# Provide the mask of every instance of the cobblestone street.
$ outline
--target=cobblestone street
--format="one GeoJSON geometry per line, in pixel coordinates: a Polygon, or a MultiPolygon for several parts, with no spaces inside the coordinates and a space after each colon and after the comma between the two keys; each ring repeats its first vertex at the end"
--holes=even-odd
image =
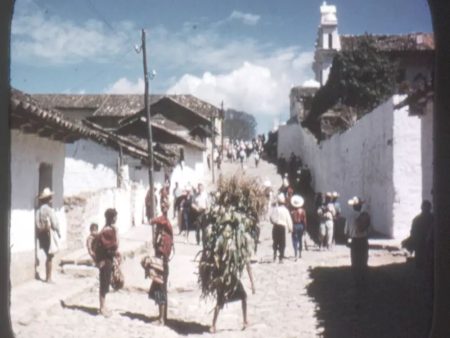
{"type": "MultiPolygon", "coordinates": [[[[363,294],[357,294],[352,288],[349,266],[349,248],[339,245],[328,251],[319,251],[315,248],[305,251],[301,260],[294,261],[291,243],[288,238],[286,253],[288,257],[283,264],[272,262],[271,226],[266,221],[262,225],[261,242],[252,267],[256,284],[256,294],[251,295],[249,279],[244,275],[243,282],[248,294],[248,313],[250,325],[245,331],[240,330],[243,322],[240,302],[228,304],[219,315],[216,337],[409,337],[422,337],[427,320],[422,310],[425,306],[417,285],[412,265],[406,262],[405,256],[397,250],[375,249],[370,251],[369,263],[371,267],[369,286],[363,294]]],[[[150,237],[150,227],[144,226],[135,240],[142,244],[139,250],[125,260],[123,266],[126,280],[124,289],[107,295],[107,304],[113,315],[107,319],[97,314],[98,300],[98,276],[95,268],[56,274],[55,283],[50,285],[37,281],[31,281],[12,289],[12,309],[13,327],[17,338],[40,337],[144,337],[212,336],[208,331],[212,319],[213,299],[201,299],[197,278],[197,262],[193,261],[200,247],[194,244],[194,234],[190,234],[190,242],[186,242],[184,237],[175,236],[175,255],[170,264],[168,322],[166,327],[156,326],[157,306],[147,296],[150,280],[144,278],[144,272],[139,263],[142,256],[149,252],[149,246],[143,246],[150,237]]],[[[280,182],[274,166],[263,161],[257,169],[249,162],[248,174],[271,179],[274,187],[278,187],[280,182]]],[[[224,163],[222,175],[242,174],[237,164],[224,163]]]]}

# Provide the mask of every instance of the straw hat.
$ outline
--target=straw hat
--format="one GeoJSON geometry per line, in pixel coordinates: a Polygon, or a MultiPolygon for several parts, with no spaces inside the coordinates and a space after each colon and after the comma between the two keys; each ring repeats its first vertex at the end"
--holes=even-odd
{"type": "Polygon", "coordinates": [[[360,205],[364,203],[366,201],[361,200],[359,197],[355,196],[354,197],[349,200],[348,199],[348,204],[352,206],[356,205],[360,205]]]}
{"type": "Polygon", "coordinates": [[[299,208],[303,206],[304,204],[304,198],[299,195],[293,195],[290,202],[293,207],[295,208],[299,208]]]}
{"type": "Polygon", "coordinates": [[[331,194],[333,195],[331,196],[336,198],[340,196],[338,192],[335,191],[331,194]]]}
{"type": "Polygon", "coordinates": [[[285,202],[285,198],[284,194],[280,193],[277,197],[277,202],[280,204],[284,204],[285,202]]]}
{"type": "Polygon", "coordinates": [[[41,193],[38,198],[41,199],[45,199],[53,196],[54,193],[53,193],[49,187],[45,187],[41,193]]]}

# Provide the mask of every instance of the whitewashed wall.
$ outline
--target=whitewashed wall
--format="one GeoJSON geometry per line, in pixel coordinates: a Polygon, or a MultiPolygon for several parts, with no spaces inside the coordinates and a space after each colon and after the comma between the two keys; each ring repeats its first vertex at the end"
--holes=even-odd
{"type": "Polygon", "coordinates": [[[39,193],[39,165],[44,162],[52,165],[52,181],[54,194],[53,201],[53,205],[57,212],[61,230],[62,240],[62,246],[65,246],[66,222],[63,206],[64,145],[63,143],[39,137],[29,134],[24,134],[16,130],[11,130],[11,171],[12,175],[11,198],[11,229],[10,236],[12,253],[27,251],[33,251],[35,247],[34,234],[34,219],[36,198],[39,193]]]}
{"type": "Polygon", "coordinates": [[[205,152],[195,147],[185,145],[184,148],[184,157],[185,159],[183,168],[178,165],[173,171],[171,179],[172,183],[177,182],[183,187],[190,183],[193,186],[201,182],[205,182],[205,177],[206,169],[207,165],[205,165],[205,152]]]}
{"type": "MultiPolygon", "coordinates": [[[[420,118],[408,116],[408,106],[394,111],[394,104],[402,98],[394,96],[355,124],[352,128],[341,134],[336,135],[318,145],[311,133],[297,125],[289,125],[280,127],[278,147],[278,154],[290,155],[291,151],[301,156],[306,164],[311,168],[313,176],[313,185],[316,191],[338,190],[341,195],[341,203],[345,213],[349,211],[345,202],[354,195],[359,195],[367,200],[367,207],[371,213],[374,227],[377,231],[389,236],[401,239],[409,233],[411,219],[418,211],[422,198],[422,181],[425,180],[431,186],[430,170],[424,175],[422,169],[422,149],[430,147],[431,143],[430,139],[432,124],[429,116],[422,117],[423,125],[420,118]],[[428,135],[423,139],[422,134],[428,135]]],[[[428,160],[428,164],[433,162],[428,160]]]]}
{"type": "Polygon", "coordinates": [[[422,199],[422,142],[421,121],[419,117],[415,116],[409,116],[408,106],[401,109],[394,111],[394,144],[393,148],[394,152],[394,184],[395,194],[393,208],[393,224],[395,225],[393,233],[393,238],[405,238],[409,235],[412,217],[420,211],[420,206],[422,199]]]}
{"type": "Polygon", "coordinates": [[[64,184],[64,196],[72,196],[84,192],[90,192],[100,190],[98,189],[112,188],[117,186],[117,176],[118,152],[89,140],[80,140],[66,146],[66,154],[64,184]]]}

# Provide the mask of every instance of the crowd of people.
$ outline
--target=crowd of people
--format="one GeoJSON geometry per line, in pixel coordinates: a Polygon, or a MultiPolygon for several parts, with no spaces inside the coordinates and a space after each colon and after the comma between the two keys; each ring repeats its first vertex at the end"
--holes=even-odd
{"type": "MultiPolygon", "coordinates": [[[[365,287],[368,271],[369,245],[368,240],[371,229],[371,219],[368,211],[364,209],[365,201],[357,195],[346,202],[351,208],[351,212],[343,216],[338,192],[317,193],[312,210],[308,210],[305,206],[306,199],[301,195],[302,184],[310,183],[311,176],[299,176],[305,168],[298,157],[291,155],[290,159],[281,170],[288,170],[283,173],[281,186],[274,191],[269,180],[264,182],[268,203],[266,217],[272,225],[273,260],[282,263],[285,258],[286,239],[289,234],[292,244],[295,261],[302,258],[302,251],[309,248],[304,243],[305,236],[314,241],[320,250],[331,250],[335,243],[348,244],[350,248],[351,268],[356,287],[365,287]],[[292,178],[298,184],[289,184],[292,178]]],[[[194,187],[189,184],[182,188],[175,182],[173,188],[167,181],[164,186],[156,185],[153,202],[149,192],[146,197],[146,212],[149,224],[155,225],[153,240],[155,252],[154,257],[146,256],[141,262],[146,277],[150,277],[152,281],[148,295],[158,305],[159,313],[158,322],[164,325],[167,320],[167,287],[170,257],[173,253],[174,229],[170,221],[169,210],[173,205],[172,218],[177,221],[179,234],[185,233],[187,241],[191,230],[195,230],[197,245],[203,244],[206,212],[210,206],[210,198],[201,182],[194,187]],[[158,208],[157,217],[152,217],[152,211],[158,208]]],[[[119,290],[124,284],[124,277],[120,269],[121,259],[119,248],[118,231],[116,227],[117,213],[115,209],[109,208],[104,213],[105,223],[102,229],[95,223],[90,224],[90,233],[86,241],[86,248],[99,270],[99,313],[107,317],[111,314],[106,305],[106,296],[112,287],[119,290]]],[[[54,255],[58,251],[59,227],[56,215],[51,205],[53,193],[46,187],[38,197],[39,205],[36,215],[36,233],[40,248],[46,253],[46,282],[52,282],[52,263],[54,255]]],[[[423,201],[422,211],[413,221],[410,237],[403,242],[406,249],[415,253],[416,266],[421,270],[431,261],[433,232],[433,218],[430,201],[423,201]]],[[[227,151],[227,157],[233,162],[237,153],[243,153],[247,160],[250,154],[261,151],[260,138],[250,142],[232,142],[227,151]]],[[[219,311],[227,301],[242,300],[244,327],[247,323],[246,294],[240,282],[233,299],[223,299],[219,293],[214,313],[211,331],[215,331],[219,311]]],[[[255,288],[249,264],[248,269],[253,293],[255,288]]],[[[255,236],[255,244],[259,240],[255,236]]]]}

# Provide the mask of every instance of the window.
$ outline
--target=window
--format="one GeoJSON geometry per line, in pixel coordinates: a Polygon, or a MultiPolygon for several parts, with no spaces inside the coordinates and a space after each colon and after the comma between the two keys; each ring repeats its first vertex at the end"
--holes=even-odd
{"type": "Polygon", "coordinates": [[[328,34],[328,43],[329,49],[332,49],[333,47],[332,41],[333,39],[332,34],[328,34]]]}

